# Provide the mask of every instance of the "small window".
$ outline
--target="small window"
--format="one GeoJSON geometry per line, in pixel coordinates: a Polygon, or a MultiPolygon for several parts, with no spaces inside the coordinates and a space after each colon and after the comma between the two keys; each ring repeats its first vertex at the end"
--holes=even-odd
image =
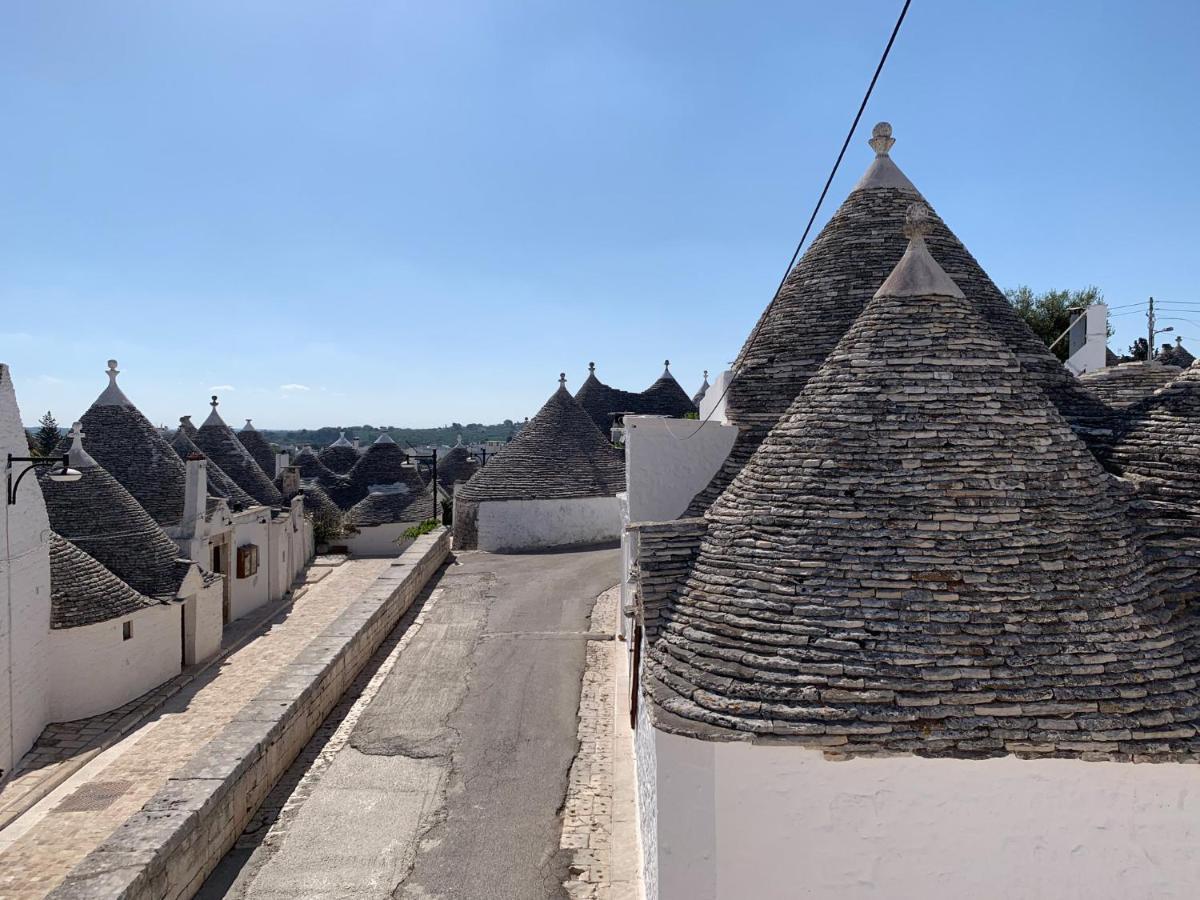
{"type": "Polygon", "coordinates": [[[237,548],[237,577],[241,579],[251,577],[257,573],[259,566],[258,545],[249,544],[237,548]]]}
{"type": "Polygon", "coordinates": [[[126,621],[122,623],[122,634],[123,640],[130,640],[132,637],[132,621],[126,621]]]}

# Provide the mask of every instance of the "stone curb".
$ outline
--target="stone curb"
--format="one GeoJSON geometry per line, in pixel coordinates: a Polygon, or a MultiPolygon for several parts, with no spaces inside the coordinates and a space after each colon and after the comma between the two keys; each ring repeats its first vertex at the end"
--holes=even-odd
{"type": "Polygon", "coordinates": [[[444,527],[419,538],[252,700],[165,783],[164,788],[76,866],[48,897],[59,899],[98,898],[190,898],[236,840],[271,789],[312,736],[354,678],[449,555],[450,533],[444,527]]]}

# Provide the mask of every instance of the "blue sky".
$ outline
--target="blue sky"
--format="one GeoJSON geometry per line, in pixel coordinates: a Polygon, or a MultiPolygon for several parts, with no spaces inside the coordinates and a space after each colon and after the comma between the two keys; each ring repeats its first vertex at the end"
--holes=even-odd
{"type": "MultiPolygon", "coordinates": [[[[124,389],[155,422],[203,412],[214,385],[230,422],[252,415],[261,427],[362,423],[420,425],[519,418],[537,411],[564,368],[576,388],[593,358],[607,383],[638,390],[659,375],[664,357],[687,389],[731,361],[775,287],[893,23],[900,3],[533,2],[501,3],[268,0],[74,3],[9,3],[0,35],[0,308],[0,359],[11,363],[26,420],[49,408],[69,422],[103,389],[106,358],[120,360],[124,389]]],[[[1194,52],[1200,9],[1194,2],[1003,2],[916,0],[820,220],[835,209],[871,159],[864,142],[874,121],[891,120],[899,141],[892,155],[1002,287],[1100,287],[1117,310],[1118,351],[1144,329],[1135,304],[1151,294],[1171,304],[1176,329],[1200,352],[1200,286],[1196,282],[1200,58],[1194,52]]]]}

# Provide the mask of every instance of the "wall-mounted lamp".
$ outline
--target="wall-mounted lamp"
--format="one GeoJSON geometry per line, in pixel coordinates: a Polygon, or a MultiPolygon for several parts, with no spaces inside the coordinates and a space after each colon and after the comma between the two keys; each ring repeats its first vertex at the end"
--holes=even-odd
{"type": "Polygon", "coordinates": [[[7,505],[16,505],[17,492],[21,481],[28,472],[38,467],[56,466],[48,474],[49,479],[56,482],[73,482],[79,480],[82,476],[81,471],[68,467],[69,460],[68,455],[49,458],[17,457],[9,454],[7,458],[6,472],[7,484],[7,505]],[[13,473],[13,463],[30,463],[14,480],[13,473]]]}

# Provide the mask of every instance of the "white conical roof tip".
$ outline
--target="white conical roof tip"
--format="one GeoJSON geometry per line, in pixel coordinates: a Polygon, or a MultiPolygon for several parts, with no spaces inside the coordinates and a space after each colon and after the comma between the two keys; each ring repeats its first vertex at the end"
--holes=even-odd
{"type": "Polygon", "coordinates": [[[892,136],[892,125],[887,122],[879,122],[872,128],[872,136],[868,143],[875,152],[877,157],[887,157],[890,150],[895,144],[895,140],[892,136]]]}
{"type": "Polygon", "coordinates": [[[117,360],[108,359],[106,373],[110,382],[97,399],[93,405],[133,405],[123,393],[117,383],[117,377],[120,373],[117,360]]]}
{"type": "Polygon", "coordinates": [[[930,254],[925,242],[925,237],[933,227],[933,215],[924,203],[914,203],[908,209],[905,219],[904,232],[909,239],[909,244],[900,260],[876,293],[874,297],[911,297],[946,296],[965,299],[963,292],[930,254]]]}
{"type": "Polygon", "coordinates": [[[118,373],[119,375],[118,362],[114,359],[109,359],[107,362],[107,373],[110,380],[110,384],[115,384],[118,373]]]}
{"type": "Polygon", "coordinates": [[[94,467],[98,464],[90,456],[82,446],[82,439],[86,436],[82,429],[82,423],[76,420],[67,436],[71,439],[71,446],[68,451],[68,464],[74,468],[81,468],[94,467]]]}

